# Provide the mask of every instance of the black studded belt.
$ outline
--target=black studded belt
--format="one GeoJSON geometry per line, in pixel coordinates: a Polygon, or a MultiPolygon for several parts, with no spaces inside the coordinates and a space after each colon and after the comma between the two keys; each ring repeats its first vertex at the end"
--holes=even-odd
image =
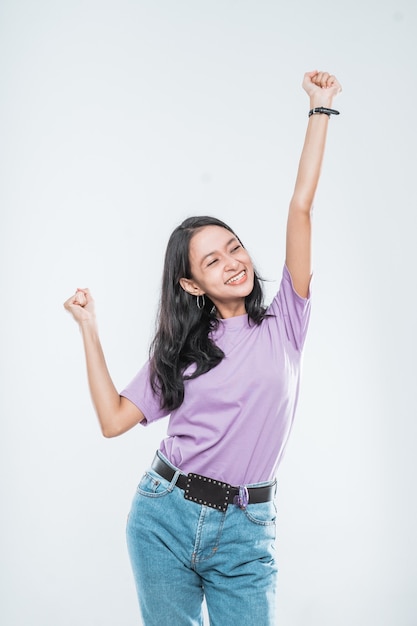
{"type": "MultiPolygon", "coordinates": [[[[194,473],[187,474],[179,474],[175,485],[184,491],[184,497],[199,504],[205,505],[224,512],[230,504],[236,503],[241,491],[239,487],[232,486],[226,483],[194,473]]],[[[276,485],[275,480],[271,485],[255,487],[250,487],[245,490],[247,495],[248,503],[261,503],[273,500],[275,495],[276,485]]],[[[167,481],[171,482],[175,475],[176,471],[168,464],[156,454],[151,468],[167,481]]]]}

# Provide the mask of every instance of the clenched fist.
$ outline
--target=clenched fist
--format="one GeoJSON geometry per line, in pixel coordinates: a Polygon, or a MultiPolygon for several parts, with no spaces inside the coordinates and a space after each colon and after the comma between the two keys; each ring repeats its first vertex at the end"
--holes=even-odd
{"type": "Polygon", "coordinates": [[[88,289],[77,289],[75,294],[68,298],[64,304],[65,309],[70,313],[78,323],[94,320],[94,301],[88,289]]]}
{"type": "Polygon", "coordinates": [[[305,73],[302,85],[304,89],[310,97],[312,107],[313,106],[330,106],[335,96],[342,91],[342,87],[335,76],[327,72],[326,72],[316,70],[305,73]]]}

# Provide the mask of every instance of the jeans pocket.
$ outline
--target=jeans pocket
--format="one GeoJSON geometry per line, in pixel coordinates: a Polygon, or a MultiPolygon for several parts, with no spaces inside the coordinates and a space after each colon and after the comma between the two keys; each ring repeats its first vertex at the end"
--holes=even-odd
{"type": "Polygon", "coordinates": [[[254,504],[250,504],[243,510],[248,520],[254,524],[265,526],[274,526],[276,522],[276,513],[277,515],[276,505],[274,501],[269,501],[269,502],[254,504]]]}
{"type": "Polygon", "coordinates": [[[137,490],[138,493],[144,496],[154,498],[162,497],[166,495],[171,492],[173,487],[171,485],[168,481],[160,476],[152,470],[148,470],[143,476],[138,485],[137,490]]]}

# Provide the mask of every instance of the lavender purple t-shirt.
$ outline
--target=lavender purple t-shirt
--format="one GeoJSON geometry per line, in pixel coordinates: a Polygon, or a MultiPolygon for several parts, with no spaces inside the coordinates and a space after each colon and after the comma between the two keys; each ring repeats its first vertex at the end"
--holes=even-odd
{"type": "MultiPolygon", "coordinates": [[[[299,392],[301,357],[310,314],[310,297],[304,299],[295,292],[288,269],[284,267],[280,289],[266,312],[271,316],[265,318],[260,325],[249,325],[247,314],[223,320],[212,334],[212,338],[225,354],[225,358],[215,368],[195,379],[185,381],[185,392],[183,404],[170,414],[166,438],[161,442],[160,450],[171,462],[185,473],[194,472],[237,486],[267,481],[273,478],[284,451],[293,421],[299,392]]],[[[146,363],[131,382],[121,393],[138,407],[147,418],[141,424],[146,425],[166,416],[170,413],[160,408],[159,397],[153,393],[149,380],[149,363],[146,363]]]]}

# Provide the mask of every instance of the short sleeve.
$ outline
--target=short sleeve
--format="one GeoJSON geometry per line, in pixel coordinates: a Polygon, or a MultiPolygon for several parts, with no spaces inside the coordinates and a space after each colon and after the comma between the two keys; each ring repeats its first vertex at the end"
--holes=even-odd
{"type": "Polygon", "coordinates": [[[148,361],[141,369],[127,386],[120,393],[121,396],[125,397],[133,403],[144,414],[145,418],[140,424],[145,425],[162,418],[170,414],[165,410],[160,408],[160,399],[159,395],[154,393],[150,381],[150,365],[148,361]]]}
{"type": "Polygon", "coordinates": [[[280,287],[277,294],[268,309],[267,313],[282,318],[285,327],[285,331],[288,339],[297,350],[301,351],[304,345],[310,317],[311,301],[311,286],[307,298],[301,297],[295,290],[293,285],[291,276],[288,268],[284,266],[280,287]]]}

